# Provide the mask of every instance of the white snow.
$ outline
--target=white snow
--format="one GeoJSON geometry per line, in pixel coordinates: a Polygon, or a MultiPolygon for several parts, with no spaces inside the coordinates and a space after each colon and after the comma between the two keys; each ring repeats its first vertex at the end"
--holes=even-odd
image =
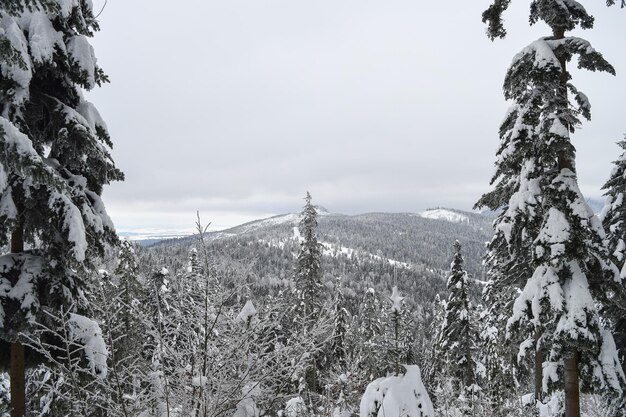
{"type": "Polygon", "coordinates": [[[563,138],[569,138],[569,131],[561,122],[558,118],[554,117],[553,118],[552,124],[549,130],[549,134],[550,133],[563,138]]]}
{"type": "Polygon", "coordinates": [[[17,209],[13,200],[12,195],[11,189],[4,189],[0,188],[0,216],[5,216],[7,220],[17,219],[17,209]]]}
{"type": "Polygon", "coordinates": [[[397,286],[394,286],[393,288],[391,297],[389,298],[392,303],[391,310],[392,313],[400,313],[402,310],[402,303],[405,297],[400,296],[397,286]]]}
{"type": "Polygon", "coordinates": [[[515,322],[522,321],[528,316],[528,312],[529,304],[532,314],[532,323],[537,324],[543,308],[541,300],[547,298],[550,304],[550,308],[555,311],[562,311],[564,302],[564,298],[558,275],[553,267],[542,265],[537,268],[532,276],[527,282],[524,288],[515,301],[513,307],[513,312],[507,323],[507,334],[509,329],[515,322]]]}
{"type": "Polygon", "coordinates": [[[192,377],[192,386],[197,387],[206,387],[208,382],[208,380],[206,376],[196,376],[192,377]]]}
{"type": "Polygon", "coordinates": [[[285,408],[285,413],[287,417],[298,417],[302,416],[305,408],[304,400],[299,396],[291,399],[287,401],[285,408]]]}
{"type": "MultiPolygon", "coordinates": [[[[5,299],[12,299],[20,302],[20,308],[26,311],[26,318],[32,321],[35,319],[30,310],[39,306],[39,301],[36,296],[34,289],[35,282],[42,274],[44,267],[44,262],[43,258],[25,253],[18,254],[6,254],[0,257],[0,300],[5,299]],[[14,285],[5,277],[19,266],[19,273],[17,281],[14,285]]],[[[5,314],[0,301],[0,327],[4,326],[5,314]]]]}
{"type": "Polygon", "coordinates": [[[540,69],[544,69],[549,66],[552,67],[561,68],[560,62],[554,53],[552,45],[544,38],[541,38],[524,48],[521,52],[514,56],[511,64],[511,68],[517,65],[519,61],[529,57],[533,58],[533,67],[540,69]]]}
{"type": "Polygon", "coordinates": [[[450,210],[444,209],[432,209],[419,213],[420,216],[424,218],[438,220],[443,220],[455,223],[469,223],[469,217],[463,214],[455,212],[450,210]]]}
{"type": "Polygon", "coordinates": [[[259,417],[260,411],[256,405],[254,399],[255,396],[259,396],[261,393],[257,383],[248,383],[242,390],[242,398],[237,404],[235,412],[232,417],[259,417]]]}
{"type": "Polygon", "coordinates": [[[416,365],[402,365],[407,369],[404,375],[385,377],[377,379],[368,385],[360,403],[360,417],[434,417],[434,408],[421,379],[420,368],[416,365]]]}
{"type": "Polygon", "coordinates": [[[538,197],[541,193],[538,179],[532,175],[536,168],[535,162],[532,158],[525,161],[520,172],[520,176],[519,185],[516,192],[511,196],[505,217],[497,226],[498,230],[502,232],[508,243],[510,241],[512,226],[515,218],[520,214],[525,214],[530,218],[534,217],[535,213],[535,207],[538,203],[538,197]]]}
{"type": "Polygon", "coordinates": [[[598,343],[596,339],[589,329],[592,325],[596,324],[597,313],[594,301],[590,293],[587,279],[585,275],[581,270],[577,261],[571,261],[567,264],[571,274],[571,278],[562,285],[565,304],[565,313],[560,316],[555,333],[556,337],[563,336],[567,339],[579,340],[585,339],[592,344],[598,343]]]}
{"type": "Polygon", "coordinates": [[[257,311],[253,304],[251,300],[248,300],[245,304],[241,311],[239,313],[236,318],[236,321],[239,322],[246,324],[250,322],[257,313],[257,311]]]}
{"type": "Polygon", "coordinates": [[[288,214],[280,215],[260,220],[250,222],[227,230],[235,229],[238,234],[251,232],[258,229],[269,226],[285,224],[296,224],[299,220],[299,214],[290,213],[288,214]]]}
{"type": "Polygon", "coordinates": [[[95,75],[96,59],[94,50],[85,36],[81,35],[77,35],[70,38],[67,43],[67,50],[70,57],[87,76],[87,83],[86,87],[91,90],[95,85],[95,75]]]}
{"type": "Polygon", "coordinates": [[[51,62],[56,47],[60,47],[61,51],[65,52],[65,45],[63,41],[63,35],[55,30],[48,16],[44,13],[40,11],[36,11],[31,14],[28,32],[30,51],[33,61],[36,63],[51,62]]]}
{"type": "Polygon", "coordinates": [[[95,132],[97,126],[102,127],[106,132],[107,126],[97,109],[93,104],[85,100],[81,100],[80,104],[76,107],[76,111],[83,117],[91,129],[95,132]]]}
{"type": "Polygon", "coordinates": [[[552,362],[546,361],[543,362],[542,383],[542,389],[544,392],[548,392],[548,388],[549,384],[559,382],[559,370],[562,366],[562,362],[552,362]]]}
{"type": "Polygon", "coordinates": [[[71,313],[69,321],[69,330],[70,338],[74,341],[82,344],[86,358],[89,364],[92,374],[100,378],[106,378],[107,372],[107,361],[108,351],[102,335],[102,332],[97,322],[86,317],[78,314],[71,313]]]}
{"type": "Polygon", "coordinates": [[[84,262],[87,246],[85,228],[80,211],[67,196],[58,192],[52,192],[48,204],[52,211],[59,210],[63,220],[63,227],[68,233],[68,240],[73,244],[72,253],[75,259],[79,262],[84,262]]]}
{"type": "Polygon", "coordinates": [[[565,243],[570,239],[570,227],[567,218],[562,212],[552,206],[549,210],[546,222],[542,228],[537,239],[538,242],[546,244],[550,247],[551,253],[551,258],[556,258],[564,254],[565,250],[565,243]]]}
{"type": "Polygon", "coordinates": [[[0,126],[5,133],[2,138],[6,143],[6,147],[17,156],[21,158],[32,158],[41,161],[41,159],[35,150],[30,139],[20,131],[7,119],[0,116],[0,126]]]}
{"type": "Polygon", "coordinates": [[[626,377],[622,369],[614,339],[610,331],[604,328],[601,332],[602,344],[599,359],[601,372],[603,373],[603,379],[599,375],[595,375],[596,378],[607,383],[614,391],[619,392],[621,389],[622,384],[626,383],[626,377]]]}
{"type": "Polygon", "coordinates": [[[59,6],[59,10],[61,14],[62,17],[66,18],[70,15],[73,8],[79,5],[78,0],[56,0],[56,1],[59,6]]]}
{"type": "Polygon", "coordinates": [[[7,63],[3,62],[0,66],[3,76],[13,80],[18,84],[19,88],[14,94],[13,101],[16,105],[20,105],[26,100],[29,95],[29,87],[32,76],[32,65],[28,49],[28,43],[22,31],[14,17],[6,16],[0,20],[0,33],[6,37],[13,48],[18,51],[26,68],[23,68],[16,63],[7,63]]]}

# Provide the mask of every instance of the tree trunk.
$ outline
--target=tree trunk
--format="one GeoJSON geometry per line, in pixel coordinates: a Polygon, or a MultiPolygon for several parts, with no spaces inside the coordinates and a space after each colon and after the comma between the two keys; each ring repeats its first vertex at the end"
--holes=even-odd
{"type": "Polygon", "coordinates": [[[565,417],[580,417],[579,385],[578,376],[578,353],[574,352],[571,356],[565,359],[564,364],[564,368],[565,376],[564,374],[565,396],[565,417]]]}
{"type": "MultiPolygon", "coordinates": [[[[565,417],[580,417],[580,402],[578,366],[578,352],[575,351],[568,357],[564,359],[564,374],[565,396],[565,417]]],[[[567,87],[568,75],[566,65],[567,63],[564,57],[558,58],[562,68],[560,76],[560,88],[562,96],[564,109],[569,106],[567,94],[567,87]]],[[[563,152],[558,155],[558,163],[559,169],[569,169],[575,173],[573,157],[570,157],[563,152]]],[[[565,28],[557,27],[553,29],[553,34],[555,39],[563,39],[565,34],[565,28]]],[[[570,126],[565,126],[569,129],[570,126]]]]}
{"type": "MultiPolygon", "coordinates": [[[[10,369],[11,408],[11,417],[24,417],[26,408],[25,405],[25,356],[24,347],[18,340],[11,344],[10,369]]],[[[23,234],[23,224],[19,222],[12,234],[11,241],[11,253],[20,253],[24,251],[23,234]]],[[[15,285],[16,281],[10,284],[15,285]]]]}
{"type": "MultiPolygon", "coordinates": [[[[567,84],[569,76],[567,70],[567,61],[563,56],[558,59],[561,66],[559,93],[562,95],[562,102],[561,104],[565,110],[569,107],[567,84]]],[[[568,169],[575,173],[574,162],[571,157],[564,152],[560,152],[558,156],[558,166],[560,170],[564,169],[568,169]]],[[[563,39],[565,36],[565,29],[561,27],[552,27],[554,39],[563,39]]],[[[569,130],[571,126],[565,124],[566,128],[569,130]]]]}
{"type": "Polygon", "coordinates": [[[11,395],[11,417],[21,417],[25,416],[25,363],[24,346],[18,342],[11,343],[10,381],[11,395]]]}
{"type": "Polygon", "coordinates": [[[542,379],[543,381],[543,371],[542,367],[543,359],[542,353],[539,345],[539,341],[541,334],[538,329],[535,333],[535,354],[534,377],[534,387],[535,401],[543,401],[542,379]]]}

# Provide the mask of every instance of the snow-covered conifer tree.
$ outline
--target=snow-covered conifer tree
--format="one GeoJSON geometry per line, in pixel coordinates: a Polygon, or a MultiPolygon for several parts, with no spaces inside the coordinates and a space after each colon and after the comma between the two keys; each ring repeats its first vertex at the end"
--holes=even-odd
{"type": "Polygon", "coordinates": [[[400,337],[401,321],[403,309],[403,303],[404,297],[400,296],[397,286],[394,286],[390,300],[391,304],[390,311],[390,321],[392,332],[392,340],[388,341],[391,345],[390,351],[391,351],[390,357],[392,362],[393,374],[398,375],[400,371],[400,337]]]}
{"type": "Polygon", "coordinates": [[[311,200],[311,196],[308,191],[305,198],[305,205],[302,212],[299,227],[299,231],[302,237],[301,248],[297,258],[297,262],[294,277],[299,302],[297,310],[304,325],[309,326],[316,318],[320,312],[324,297],[323,290],[321,266],[321,245],[317,239],[317,211],[311,200]]]}
{"type": "Polygon", "coordinates": [[[0,337],[4,349],[12,349],[11,381],[13,416],[24,415],[24,349],[21,334],[32,334],[33,323],[45,320],[41,314],[42,310],[57,311],[63,306],[82,310],[87,304],[83,293],[89,270],[93,270],[94,260],[103,253],[105,245],[116,241],[113,224],[107,215],[100,197],[104,185],[124,177],[114,165],[109,153],[111,143],[105,124],[94,106],[83,98],[82,89],[90,90],[108,80],[98,65],[93,50],[88,40],[99,27],[89,1],[22,1],[5,2],[0,11],[0,246],[10,244],[10,253],[0,257],[0,337]]]}
{"type": "Polygon", "coordinates": [[[342,367],[345,366],[348,356],[347,335],[349,327],[350,316],[346,308],[346,303],[340,277],[338,277],[336,281],[333,324],[333,333],[330,352],[331,362],[335,362],[338,367],[342,367]]]}
{"type": "Polygon", "coordinates": [[[472,313],[469,298],[469,280],[466,272],[463,268],[463,261],[460,244],[457,240],[454,244],[455,255],[451,267],[451,273],[447,281],[448,297],[443,323],[437,338],[437,350],[442,359],[446,361],[447,373],[456,380],[457,388],[473,386],[474,382],[474,362],[472,357],[475,340],[475,325],[472,321],[472,313]]]}
{"type": "MultiPolygon", "coordinates": [[[[607,233],[608,243],[608,250],[620,272],[622,279],[626,278],[626,159],[626,152],[623,152],[615,162],[609,179],[604,186],[606,201],[600,217],[607,233]]],[[[619,352],[622,369],[626,373],[626,288],[623,284],[617,288],[613,297],[606,309],[606,315],[609,320],[614,335],[616,346],[619,352]]],[[[626,151],[626,139],[617,144],[626,151]]],[[[626,406],[626,397],[624,401],[626,406]]]]}
{"type": "Polygon", "coordinates": [[[144,296],[144,290],[143,286],[139,281],[139,274],[136,256],[134,251],[134,247],[130,241],[125,240],[121,242],[121,246],[118,257],[119,262],[114,272],[118,279],[117,288],[117,295],[121,303],[120,308],[121,317],[116,318],[122,321],[122,327],[114,337],[116,339],[120,338],[124,341],[120,344],[124,346],[123,350],[127,353],[132,349],[132,345],[142,338],[141,333],[141,319],[139,311],[139,306],[144,296]]]}
{"type": "MultiPolygon", "coordinates": [[[[294,309],[296,313],[295,321],[299,331],[305,334],[312,329],[320,315],[324,299],[324,288],[322,281],[321,258],[322,254],[321,249],[322,245],[317,241],[317,211],[311,200],[311,196],[308,191],[305,198],[305,205],[300,216],[299,231],[302,238],[300,251],[297,257],[296,266],[294,275],[296,304],[294,309]]],[[[306,370],[305,380],[307,388],[311,391],[315,392],[320,391],[318,373],[318,359],[317,354],[312,354],[306,370]]]]}
{"type": "MultiPolygon", "coordinates": [[[[541,383],[541,390],[548,394],[561,390],[565,390],[565,412],[567,417],[579,417],[579,378],[584,389],[619,391],[624,378],[617,362],[612,335],[601,326],[596,305],[605,303],[611,286],[621,280],[603,243],[604,231],[578,189],[574,160],[574,149],[569,136],[580,123],[580,118],[590,119],[590,106],[587,97],[572,84],[567,64],[577,55],[579,68],[615,74],[613,67],[583,38],[565,36],[566,32],[578,27],[590,29],[594,21],[581,4],[574,1],[541,0],[531,2],[530,23],[545,22],[553,33],[537,40],[516,55],[507,73],[504,86],[505,97],[514,103],[500,128],[501,143],[498,153],[493,191],[482,197],[478,204],[502,211],[495,224],[495,236],[491,244],[492,260],[499,263],[502,273],[498,279],[521,288],[508,314],[507,329],[511,340],[518,342],[520,360],[533,350],[536,354],[536,381],[541,383]]],[[[483,15],[491,40],[506,35],[501,16],[511,1],[495,0],[483,15]]]]}
{"type": "Polygon", "coordinates": [[[383,356],[383,351],[381,338],[383,333],[382,320],[382,312],[380,303],[373,288],[368,288],[362,301],[359,317],[360,324],[358,329],[359,339],[358,346],[359,350],[358,360],[367,380],[383,376],[385,371],[380,365],[380,361],[383,356]]]}
{"type": "Polygon", "coordinates": [[[441,299],[440,295],[436,293],[432,306],[432,319],[427,329],[427,334],[431,335],[425,347],[424,360],[421,366],[422,376],[427,389],[435,402],[436,400],[435,393],[435,389],[441,364],[440,362],[441,358],[437,349],[437,339],[442,327],[446,309],[446,301],[441,299]]]}

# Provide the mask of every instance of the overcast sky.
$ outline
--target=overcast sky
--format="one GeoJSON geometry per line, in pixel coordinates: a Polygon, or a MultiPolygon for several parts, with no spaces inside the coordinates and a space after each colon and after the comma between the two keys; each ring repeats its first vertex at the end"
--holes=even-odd
{"type": "MultiPolygon", "coordinates": [[[[468,210],[488,188],[498,143],[497,130],[508,106],[502,96],[502,79],[513,56],[533,40],[550,34],[545,25],[527,26],[528,1],[515,1],[507,15],[508,39],[489,42],[480,15],[490,0],[467,1],[365,0],[226,0],[168,1],[110,0],[100,16],[101,30],[92,41],[100,65],[112,81],[88,95],[106,120],[114,143],[113,155],[117,165],[126,173],[126,181],[108,186],[103,197],[118,230],[193,227],[196,210],[217,229],[273,214],[299,211],[308,189],[316,202],[335,212],[350,214],[376,211],[414,212],[438,205],[468,210]]],[[[626,37],[626,11],[599,0],[584,2],[596,18],[596,29],[574,33],[587,39],[616,67],[618,76],[574,71],[574,84],[591,98],[593,120],[575,134],[579,182],[586,196],[597,197],[620,150],[615,144],[626,132],[626,57],[623,42],[626,37]]],[[[96,10],[104,1],[94,0],[96,10]]]]}

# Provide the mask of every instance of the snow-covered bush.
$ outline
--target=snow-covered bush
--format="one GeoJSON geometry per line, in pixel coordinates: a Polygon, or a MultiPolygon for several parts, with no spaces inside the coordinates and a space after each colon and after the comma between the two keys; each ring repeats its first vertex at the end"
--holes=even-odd
{"type": "Polygon", "coordinates": [[[403,365],[407,372],[403,375],[378,378],[368,385],[361,400],[360,409],[360,417],[434,417],[434,411],[432,403],[421,379],[420,368],[416,365],[403,365]]]}

